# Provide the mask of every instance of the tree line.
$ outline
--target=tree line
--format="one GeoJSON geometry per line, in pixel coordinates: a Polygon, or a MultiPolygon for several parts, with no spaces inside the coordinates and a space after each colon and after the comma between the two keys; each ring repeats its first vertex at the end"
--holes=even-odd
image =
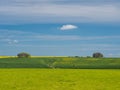
{"type": "MultiPolygon", "coordinates": [[[[19,58],[28,58],[32,56],[30,54],[25,52],[20,52],[22,53],[18,53],[17,56],[19,58]]],[[[103,54],[99,52],[94,52],[96,53],[93,53],[92,57],[95,58],[103,58],[105,56],[103,54]]],[[[76,56],[74,57],[78,57],[80,56],[76,56]]],[[[89,55],[88,57],[90,57],[89,55]]]]}

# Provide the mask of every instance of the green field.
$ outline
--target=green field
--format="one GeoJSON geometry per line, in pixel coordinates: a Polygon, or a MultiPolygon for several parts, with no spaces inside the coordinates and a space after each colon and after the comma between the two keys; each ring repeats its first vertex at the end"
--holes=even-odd
{"type": "Polygon", "coordinates": [[[24,58],[17,58],[13,57],[15,58],[11,57],[12,58],[8,57],[10,58],[0,58],[0,68],[62,68],[77,69],[120,69],[120,58],[91,58],[75,57],[40,57],[24,58]]]}
{"type": "Polygon", "coordinates": [[[59,69],[0,69],[0,90],[120,90],[120,70],[112,69],[106,70],[108,69],[101,70],[100,68],[99,70],[95,69],[59,69]]]}

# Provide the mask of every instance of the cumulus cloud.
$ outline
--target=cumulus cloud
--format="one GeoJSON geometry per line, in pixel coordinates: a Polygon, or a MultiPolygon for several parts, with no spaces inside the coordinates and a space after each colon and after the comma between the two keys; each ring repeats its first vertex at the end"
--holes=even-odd
{"type": "Polygon", "coordinates": [[[78,27],[74,25],[68,24],[67,25],[63,25],[60,29],[61,30],[68,30],[77,29],[78,27]]]}

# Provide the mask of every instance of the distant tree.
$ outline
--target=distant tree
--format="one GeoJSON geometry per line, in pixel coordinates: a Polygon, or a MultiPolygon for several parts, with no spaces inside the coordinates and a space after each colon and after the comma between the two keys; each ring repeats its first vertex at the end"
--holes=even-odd
{"type": "Polygon", "coordinates": [[[18,58],[29,58],[31,55],[30,54],[25,52],[20,52],[22,53],[17,54],[18,58]]]}
{"type": "Polygon", "coordinates": [[[104,57],[102,53],[98,52],[94,53],[93,52],[93,57],[96,58],[100,58],[104,57]]]}
{"type": "Polygon", "coordinates": [[[79,58],[79,56],[75,56],[75,58],[79,58]]]}
{"type": "Polygon", "coordinates": [[[87,58],[91,58],[91,56],[87,56],[87,58]]]}

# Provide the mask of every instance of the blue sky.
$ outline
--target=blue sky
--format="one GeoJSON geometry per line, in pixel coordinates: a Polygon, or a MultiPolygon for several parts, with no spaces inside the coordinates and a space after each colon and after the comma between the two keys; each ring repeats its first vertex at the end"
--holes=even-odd
{"type": "Polygon", "coordinates": [[[90,56],[95,52],[100,52],[104,54],[104,56],[109,57],[120,57],[120,1],[118,0],[0,0],[0,55],[15,55],[19,53],[20,52],[27,52],[31,54],[31,55],[52,56],[76,56],[74,55],[83,56],[90,56]]]}

